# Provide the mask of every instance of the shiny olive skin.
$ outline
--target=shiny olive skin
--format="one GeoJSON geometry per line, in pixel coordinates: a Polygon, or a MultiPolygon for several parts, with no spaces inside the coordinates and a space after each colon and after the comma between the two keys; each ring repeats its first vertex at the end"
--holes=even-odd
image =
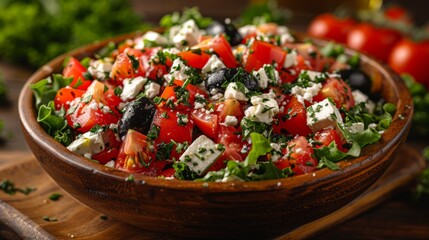
{"type": "Polygon", "coordinates": [[[225,21],[224,22],[214,21],[208,26],[206,30],[209,35],[217,35],[223,33],[225,34],[227,39],[231,46],[236,46],[241,43],[243,39],[241,35],[238,31],[236,27],[233,25],[229,19],[225,19],[225,21]]]}
{"type": "Polygon", "coordinates": [[[216,89],[222,92],[226,89],[222,85],[227,82],[234,82],[238,81],[244,84],[247,89],[251,91],[259,91],[259,86],[257,80],[250,74],[243,69],[235,68],[225,68],[216,72],[209,74],[207,80],[205,81],[206,87],[210,93],[212,89],[216,89]]]}
{"type": "Polygon", "coordinates": [[[130,103],[127,107],[118,125],[118,129],[119,129],[118,133],[120,138],[126,135],[129,129],[132,129],[146,135],[150,128],[156,109],[155,104],[149,99],[145,97],[137,99],[130,103]]]}
{"type": "Polygon", "coordinates": [[[368,95],[371,93],[372,81],[370,77],[365,73],[359,70],[351,69],[344,69],[346,70],[341,70],[337,73],[340,74],[341,78],[349,82],[350,87],[354,90],[359,90],[364,93],[368,95]]]}

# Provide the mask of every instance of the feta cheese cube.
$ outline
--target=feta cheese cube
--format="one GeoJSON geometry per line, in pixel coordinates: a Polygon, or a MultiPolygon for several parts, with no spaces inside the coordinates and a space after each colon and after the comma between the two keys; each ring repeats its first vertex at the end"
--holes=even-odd
{"type": "Polygon", "coordinates": [[[373,113],[375,109],[375,103],[371,101],[367,95],[363,93],[359,90],[354,90],[353,92],[352,90],[353,99],[354,97],[355,104],[359,104],[363,102],[364,102],[366,107],[368,111],[368,112],[373,113]]]}
{"type": "Polygon", "coordinates": [[[190,46],[197,44],[200,37],[202,35],[197,25],[193,19],[190,19],[183,23],[177,31],[172,38],[173,43],[177,48],[182,49],[185,47],[190,46]]]}
{"type": "Polygon", "coordinates": [[[179,58],[178,58],[174,60],[169,74],[164,75],[164,77],[168,83],[174,80],[180,80],[184,81],[189,78],[189,76],[186,72],[189,67],[185,65],[183,61],[179,58]]]}
{"type": "Polygon", "coordinates": [[[313,132],[317,132],[323,129],[327,128],[331,128],[338,129],[338,125],[342,125],[343,123],[342,117],[339,111],[333,102],[328,98],[320,102],[312,105],[307,108],[307,124],[313,132]]]}
{"type": "Polygon", "coordinates": [[[179,159],[180,161],[185,163],[191,170],[195,172],[199,175],[201,175],[206,172],[211,165],[217,160],[219,156],[223,153],[224,149],[223,145],[217,144],[210,139],[204,135],[199,136],[186,150],[179,159]]]}
{"type": "Polygon", "coordinates": [[[78,138],[71,143],[67,148],[71,151],[83,156],[90,156],[98,153],[104,150],[105,148],[104,139],[103,141],[102,133],[100,132],[95,133],[91,132],[87,132],[83,134],[78,138]]]}
{"type": "Polygon", "coordinates": [[[279,107],[277,102],[275,99],[275,94],[271,93],[267,93],[269,94],[264,94],[251,97],[251,102],[253,106],[250,107],[245,110],[245,117],[250,120],[252,121],[265,123],[267,124],[271,124],[273,120],[273,118],[279,111],[279,107]]]}
{"type": "Polygon", "coordinates": [[[244,37],[248,35],[256,32],[257,31],[257,27],[253,25],[247,25],[240,27],[238,30],[239,34],[244,37]]]}
{"type": "Polygon", "coordinates": [[[139,93],[143,87],[146,83],[147,82],[147,78],[139,77],[135,77],[137,78],[129,79],[125,79],[123,82],[123,89],[120,97],[123,102],[128,101],[134,99],[139,93]]]}
{"type": "Polygon", "coordinates": [[[311,102],[313,101],[313,97],[317,95],[321,89],[322,88],[322,84],[320,83],[315,83],[311,82],[309,87],[305,88],[298,86],[294,86],[291,90],[291,94],[295,95],[297,98],[297,100],[303,104],[306,103],[303,101],[307,101],[311,102]]]}
{"type": "Polygon", "coordinates": [[[225,99],[235,99],[239,101],[246,101],[250,100],[244,95],[250,91],[242,84],[239,85],[243,88],[241,90],[239,86],[236,82],[232,82],[230,83],[229,83],[225,91],[224,96],[225,99]]]}
{"type": "Polygon", "coordinates": [[[205,65],[203,66],[202,71],[203,74],[207,74],[210,73],[215,72],[221,69],[226,68],[226,67],[222,61],[214,54],[213,53],[205,65]]]}
{"type": "Polygon", "coordinates": [[[113,64],[111,59],[107,58],[106,59],[102,59],[96,60],[91,62],[89,67],[88,68],[88,72],[94,77],[98,80],[103,80],[109,78],[109,75],[112,69],[113,64]]]}
{"type": "Polygon", "coordinates": [[[147,98],[151,98],[151,99],[155,97],[159,94],[160,90],[160,85],[154,82],[151,82],[145,85],[145,94],[147,98]]]}
{"type": "Polygon", "coordinates": [[[158,46],[163,46],[168,44],[168,40],[162,35],[156,32],[152,31],[147,31],[142,37],[137,40],[135,45],[134,48],[138,49],[142,49],[146,47],[151,47],[149,46],[145,46],[145,42],[149,42],[148,41],[158,46]]]}
{"type": "Polygon", "coordinates": [[[228,115],[225,117],[225,121],[222,123],[220,123],[221,125],[226,126],[236,126],[238,123],[238,119],[234,116],[228,115]]]}
{"type": "Polygon", "coordinates": [[[272,85],[276,86],[279,84],[280,80],[279,74],[277,70],[271,65],[267,64],[265,64],[258,70],[253,72],[254,77],[257,79],[259,85],[262,89],[266,89],[267,88],[269,83],[272,85]]]}
{"type": "Polygon", "coordinates": [[[285,58],[285,60],[283,66],[285,68],[289,68],[293,66],[296,66],[298,62],[297,61],[297,52],[294,50],[288,53],[287,54],[285,58]]]}

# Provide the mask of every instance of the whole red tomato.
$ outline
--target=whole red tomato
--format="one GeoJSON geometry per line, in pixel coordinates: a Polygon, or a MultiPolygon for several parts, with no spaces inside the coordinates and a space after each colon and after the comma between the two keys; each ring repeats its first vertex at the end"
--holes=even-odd
{"type": "Polygon", "coordinates": [[[373,56],[382,61],[387,62],[390,53],[395,44],[400,41],[402,37],[401,33],[395,30],[386,28],[377,27],[373,25],[367,23],[363,23],[354,26],[352,30],[348,33],[347,40],[347,45],[351,48],[367,53],[373,56]]]}
{"type": "Polygon", "coordinates": [[[429,89],[429,73],[428,66],[427,62],[429,58],[429,40],[424,41],[420,42],[415,42],[408,39],[404,39],[395,45],[389,57],[388,63],[393,69],[399,73],[407,73],[413,76],[415,80],[426,85],[429,89]]]}
{"type": "Polygon", "coordinates": [[[316,18],[312,20],[308,29],[308,34],[313,37],[316,37],[330,39],[338,42],[345,43],[347,38],[348,33],[356,23],[353,19],[347,18],[340,18],[333,15],[334,14],[326,13],[316,17],[316,18]]]}

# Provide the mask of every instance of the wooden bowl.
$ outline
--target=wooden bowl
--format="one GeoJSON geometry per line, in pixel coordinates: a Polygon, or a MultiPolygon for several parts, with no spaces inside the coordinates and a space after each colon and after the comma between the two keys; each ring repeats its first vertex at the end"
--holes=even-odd
{"type": "MultiPolygon", "coordinates": [[[[387,67],[362,54],[362,69],[379,83],[382,94],[387,101],[395,104],[397,109],[390,127],[383,135],[379,142],[364,148],[361,157],[340,162],[341,171],[332,171],[326,168],[311,173],[284,179],[256,182],[209,183],[175,180],[167,180],[135,174],[135,182],[128,182],[124,179],[131,174],[92,162],[73,153],[49,136],[37,122],[33,96],[30,85],[60,70],[63,61],[68,55],[80,58],[92,55],[111,40],[106,40],[77,50],[58,57],[44,66],[31,76],[22,90],[19,100],[19,111],[22,127],[27,143],[44,169],[62,188],[84,204],[119,221],[134,225],[146,230],[170,234],[175,236],[201,238],[258,238],[276,237],[304,224],[326,215],[340,208],[354,199],[369,187],[380,177],[391,162],[396,150],[406,138],[411,122],[413,110],[411,97],[401,79],[387,67]]],[[[118,42],[134,35],[115,37],[113,41],[118,42]]],[[[315,40],[317,44],[327,44],[321,40],[315,40]]],[[[347,50],[347,54],[354,54],[353,50],[347,50]]]]}

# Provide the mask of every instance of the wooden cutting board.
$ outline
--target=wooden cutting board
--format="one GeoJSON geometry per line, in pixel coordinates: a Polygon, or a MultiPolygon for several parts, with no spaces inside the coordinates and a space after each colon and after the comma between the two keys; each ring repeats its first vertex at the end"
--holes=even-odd
{"type": "MultiPolygon", "coordinates": [[[[17,187],[34,187],[38,189],[28,195],[18,193],[10,196],[0,191],[0,237],[15,239],[23,238],[28,239],[116,239],[172,239],[166,234],[153,233],[120,223],[110,218],[105,219],[103,215],[85,206],[60,189],[39,165],[32,155],[21,156],[14,163],[0,167],[0,179],[11,179],[17,187]],[[58,201],[53,201],[48,198],[53,193],[59,193],[63,195],[58,201]],[[44,220],[44,215],[58,220],[50,222],[44,220]]],[[[397,153],[394,161],[389,169],[374,185],[358,198],[344,207],[329,215],[300,227],[278,238],[281,239],[300,239],[310,237],[335,225],[345,221],[365,211],[386,199],[397,189],[413,180],[423,170],[425,163],[420,154],[414,149],[405,145],[397,153]]]]}

